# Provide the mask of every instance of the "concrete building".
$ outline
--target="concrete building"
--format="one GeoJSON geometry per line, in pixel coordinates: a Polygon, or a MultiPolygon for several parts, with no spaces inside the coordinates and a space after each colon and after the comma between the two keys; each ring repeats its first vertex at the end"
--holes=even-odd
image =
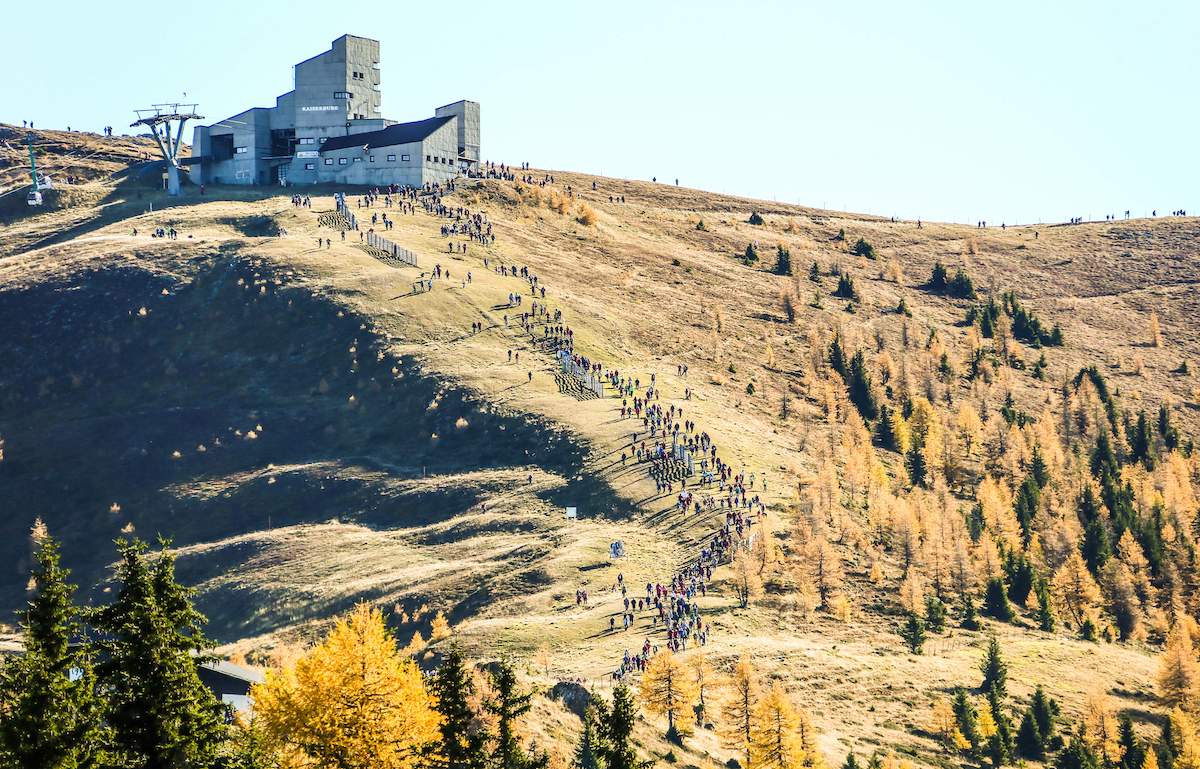
{"type": "Polygon", "coordinates": [[[480,108],[477,102],[463,100],[436,108],[434,117],[405,124],[381,117],[379,41],[344,34],[333,42],[329,50],[294,66],[294,89],[276,98],[275,107],[255,107],[214,124],[193,129],[192,157],[183,159],[194,184],[277,184],[420,185],[444,181],[480,167],[480,108]]]}

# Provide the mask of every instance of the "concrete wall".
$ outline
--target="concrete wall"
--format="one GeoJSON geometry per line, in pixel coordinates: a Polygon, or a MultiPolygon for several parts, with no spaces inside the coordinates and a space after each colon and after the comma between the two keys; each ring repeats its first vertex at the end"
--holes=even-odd
{"type": "Polygon", "coordinates": [[[270,137],[272,110],[268,108],[253,108],[211,126],[195,128],[192,141],[200,143],[193,146],[193,154],[211,155],[213,137],[233,135],[234,156],[230,159],[206,163],[202,167],[193,165],[190,171],[192,182],[211,184],[264,184],[272,181],[266,177],[266,171],[258,159],[270,153],[271,144],[270,137]],[[238,152],[238,148],[244,148],[244,152],[238,152]]]}
{"type": "Polygon", "coordinates": [[[440,107],[435,110],[435,116],[452,115],[458,117],[458,154],[464,156],[477,165],[481,159],[480,134],[480,105],[476,102],[465,100],[460,101],[440,107]]]}
{"type": "Polygon", "coordinates": [[[311,132],[315,135],[337,135],[327,133],[330,129],[338,127],[345,128],[348,121],[380,118],[381,98],[379,88],[379,41],[345,35],[332,42],[331,50],[295,65],[295,123],[298,137],[303,132],[311,132]]]}
{"type": "Polygon", "coordinates": [[[321,183],[334,183],[359,186],[385,186],[389,184],[420,186],[428,182],[444,182],[454,178],[458,172],[455,163],[457,148],[457,129],[455,121],[450,121],[421,142],[372,148],[364,152],[361,147],[351,147],[325,153],[316,161],[316,168],[308,171],[321,183]]]}

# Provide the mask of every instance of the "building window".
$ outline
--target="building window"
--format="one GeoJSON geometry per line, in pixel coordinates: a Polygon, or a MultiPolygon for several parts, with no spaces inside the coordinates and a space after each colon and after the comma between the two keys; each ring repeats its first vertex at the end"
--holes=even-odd
{"type": "Polygon", "coordinates": [[[246,154],[248,150],[245,146],[235,147],[235,154],[246,154]]]}
{"type": "Polygon", "coordinates": [[[305,163],[304,165],[304,169],[307,170],[315,170],[315,163],[305,163]]]}
{"type": "Polygon", "coordinates": [[[395,162],[396,158],[397,157],[393,154],[389,154],[388,156],[387,154],[387,161],[390,162],[395,162]]]}
{"type": "Polygon", "coordinates": [[[426,157],[426,162],[430,162],[432,161],[432,157],[431,156],[427,154],[426,157]]]}
{"type": "Polygon", "coordinates": [[[338,165],[346,165],[347,163],[347,158],[343,157],[339,158],[338,159],[338,165]]]}
{"type": "Polygon", "coordinates": [[[356,163],[361,162],[362,158],[360,157],[354,157],[352,161],[356,163]]]}
{"type": "Polygon", "coordinates": [[[374,155],[370,155],[369,157],[369,161],[370,163],[374,163],[375,161],[375,157],[374,155]]]}
{"type": "Polygon", "coordinates": [[[320,137],[319,142],[322,144],[324,144],[327,140],[328,137],[320,137]]]}
{"type": "Polygon", "coordinates": [[[333,94],[335,99],[344,100],[350,100],[351,96],[350,92],[346,91],[337,91],[333,94]]]}
{"type": "Polygon", "coordinates": [[[401,160],[402,162],[406,162],[410,161],[410,155],[406,154],[402,154],[401,156],[401,160]]]}
{"type": "Polygon", "coordinates": [[[311,145],[315,143],[315,139],[308,137],[304,138],[300,138],[297,142],[301,145],[311,145]]]}
{"type": "Polygon", "coordinates": [[[324,159],[324,164],[328,166],[329,165],[333,165],[333,159],[331,158],[328,158],[324,159]]]}

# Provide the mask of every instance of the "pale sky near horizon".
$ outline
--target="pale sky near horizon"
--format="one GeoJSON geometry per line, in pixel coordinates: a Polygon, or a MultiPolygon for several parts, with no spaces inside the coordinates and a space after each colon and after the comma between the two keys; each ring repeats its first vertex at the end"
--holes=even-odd
{"type": "Polygon", "coordinates": [[[800,204],[932,220],[1030,222],[1179,209],[1200,215],[1200,2],[824,2],[567,2],[351,3],[212,0],[180,5],[122,0],[67,3],[21,3],[4,10],[9,33],[1,57],[0,122],[34,120],[37,127],[127,131],[135,107],[187,97],[213,122],[252,106],[269,106],[292,85],[292,65],[325,50],[343,32],[381,40],[383,116],[404,121],[429,117],[436,106],[463,98],[481,101],[483,155],[492,160],[658,181],[800,204]]]}

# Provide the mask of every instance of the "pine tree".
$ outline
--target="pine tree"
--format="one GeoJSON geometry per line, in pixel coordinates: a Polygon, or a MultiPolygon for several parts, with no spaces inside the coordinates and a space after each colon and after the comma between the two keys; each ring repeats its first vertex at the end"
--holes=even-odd
{"type": "Polygon", "coordinates": [[[1007,666],[1002,657],[998,641],[994,636],[990,639],[984,660],[980,663],[980,669],[983,675],[983,680],[981,684],[981,689],[988,693],[996,692],[1002,698],[1006,692],[1007,666]]]}
{"type": "Polygon", "coordinates": [[[1112,556],[1111,540],[1107,525],[1101,516],[1097,516],[1087,523],[1084,530],[1083,540],[1080,546],[1081,552],[1089,569],[1093,575],[1098,574],[1102,568],[1112,556]]]}
{"type": "Polygon", "coordinates": [[[980,629],[981,626],[979,620],[973,597],[969,593],[965,599],[962,619],[960,625],[963,629],[975,631],[980,629]]]}
{"type": "Polygon", "coordinates": [[[1145,759],[1146,751],[1136,734],[1132,720],[1128,714],[1122,714],[1119,719],[1119,740],[1122,751],[1122,756],[1119,766],[1123,769],[1140,769],[1145,759]]]}
{"type": "Polygon", "coordinates": [[[1040,579],[1037,583],[1036,593],[1038,601],[1037,618],[1039,628],[1046,632],[1053,632],[1055,628],[1056,624],[1048,586],[1044,579],[1040,579]]]}
{"type": "Polygon", "coordinates": [[[1056,723],[1060,710],[1058,703],[1047,695],[1042,686],[1038,685],[1030,702],[1029,711],[1033,718],[1039,734],[1044,743],[1049,741],[1055,737],[1056,723]]]}
{"type": "Polygon", "coordinates": [[[809,277],[811,281],[819,283],[821,278],[821,272],[818,264],[815,260],[811,265],[809,271],[809,277]]]}
{"type": "Polygon", "coordinates": [[[1059,754],[1055,762],[1056,769],[1099,769],[1099,761],[1096,755],[1087,744],[1080,734],[1074,734],[1071,739],[1066,749],[1059,754]]]}
{"type": "Polygon", "coordinates": [[[1041,761],[1045,760],[1045,741],[1039,731],[1031,710],[1026,710],[1019,725],[1016,737],[1016,746],[1019,755],[1030,760],[1041,761]]]}
{"type": "Polygon", "coordinates": [[[1014,505],[1015,515],[1021,527],[1023,542],[1027,547],[1031,538],[1033,520],[1039,509],[1041,496],[1041,488],[1032,472],[1024,481],[1018,489],[1014,505]]]}
{"type": "Polygon", "coordinates": [[[848,375],[848,365],[847,356],[841,338],[841,334],[835,334],[830,344],[829,353],[829,361],[831,368],[844,378],[848,375]]]}
{"type": "Polygon", "coordinates": [[[1037,580],[1037,575],[1032,563],[1024,553],[1009,553],[1005,559],[1005,570],[1008,583],[1007,590],[1007,595],[1012,602],[1020,606],[1024,605],[1037,580]]]}
{"type": "Polygon", "coordinates": [[[989,709],[995,728],[987,743],[986,752],[994,767],[999,767],[1010,760],[1014,749],[1014,741],[1011,723],[1002,706],[1002,693],[994,688],[989,693],[989,709]]]}
{"type": "Polygon", "coordinates": [[[938,260],[933,267],[931,277],[926,287],[933,292],[942,293],[947,289],[948,283],[948,273],[946,267],[938,260]]]}
{"type": "Polygon", "coordinates": [[[852,277],[848,273],[844,273],[839,276],[838,285],[834,292],[834,296],[846,299],[853,301],[858,299],[858,293],[852,277]]]}
{"type": "Polygon", "coordinates": [[[893,428],[891,410],[886,404],[881,404],[879,410],[879,419],[875,426],[875,438],[882,447],[894,451],[898,451],[896,436],[893,428]]]}
{"type": "Polygon", "coordinates": [[[863,769],[852,750],[848,752],[848,753],[840,769],[863,769]]]}
{"type": "Polygon", "coordinates": [[[603,727],[597,709],[594,705],[589,705],[585,710],[583,718],[583,727],[574,758],[574,769],[606,769],[604,760],[605,748],[603,741],[603,727]]]}
{"type": "Polygon", "coordinates": [[[165,544],[153,563],[148,560],[144,542],[117,542],[120,558],[115,574],[120,586],[115,602],[92,613],[92,625],[103,637],[98,643],[101,661],[97,666],[100,696],[106,707],[105,719],[113,731],[111,746],[114,763],[151,769],[187,765],[205,766],[213,762],[226,735],[223,719],[225,709],[199,680],[194,655],[213,646],[200,632],[204,619],[191,605],[189,592],[174,580],[174,561],[165,544]]]}
{"type": "Polygon", "coordinates": [[[239,716],[231,727],[230,736],[226,746],[225,757],[219,765],[222,769],[281,769],[280,758],[259,720],[254,718],[244,719],[239,716]]]}
{"type": "Polygon", "coordinates": [[[491,672],[493,696],[485,705],[486,710],[493,715],[496,721],[495,752],[493,756],[497,769],[543,769],[548,763],[548,755],[538,752],[527,754],[522,746],[518,731],[518,722],[532,707],[532,694],[520,691],[515,669],[506,661],[501,661],[491,672]]]}
{"type": "Polygon", "coordinates": [[[946,606],[936,595],[932,595],[927,598],[925,608],[925,620],[928,630],[933,633],[940,633],[944,632],[946,625],[946,606]]]}
{"type": "Polygon", "coordinates": [[[872,260],[876,259],[876,253],[874,247],[864,239],[860,237],[852,248],[852,253],[858,256],[862,256],[872,260]]]}
{"type": "Polygon", "coordinates": [[[440,716],[439,735],[438,765],[450,769],[484,769],[487,763],[485,752],[486,735],[479,726],[479,715],[471,703],[475,693],[474,683],[460,648],[455,644],[446,654],[441,665],[429,680],[429,688],[434,697],[434,708],[440,716]]]}
{"type": "Polygon", "coordinates": [[[863,351],[860,350],[852,357],[846,379],[850,400],[857,408],[865,421],[874,420],[879,414],[878,400],[875,394],[863,351]]]}
{"type": "Polygon", "coordinates": [[[101,759],[104,734],[100,716],[100,705],[94,695],[95,680],[89,647],[71,647],[81,631],[72,597],[76,587],[68,582],[70,571],[61,566],[58,543],[47,535],[37,534],[36,566],[32,574],[32,595],[25,610],[20,615],[24,654],[11,656],[0,667],[0,765],[37,769],[74,769],[93,766],[101,759]]]}
{"type": "Polygon", "coordinates": [[[632,733],[637,717],[633,694],[626,684],[621,683],[614,689],[612,706],[599,714],[604,725],[601,742],[603,765],[606,769],[647,769],[652,762],[639,760],[632,737],[632,733]]]}
{"type": "Polygon", "coordinates": [[[959,687],[956,691],[952,703],[952,708],[958,730],[973,750],[980,744],[980,736],[977,719],[977,712],[963,688],[959,687]]]}
{"type": "Polygon", "coordinates": [[[755,721],[756,727],[752,736],[752,766],[764,769],[801,769],[807,767],[818,768],[825,766],[816,746],[816,733],[808,716],[792,704],[779,681],[775,681],[759,702],[755,710],[755,721]]]}
{"type": "Polygon", "coordinates": [[[909,610],[906,620],[899,630],[900,635],[913,654],[921,654],[926,637],[925,624],[919,615],[909,610]]]}
{"type": "Polygon", "coordinates": [[[777,247],[777,257],[775,269],[776,274],[786,276],[790,276],[792,272],[791,256],[789,250],[780,243],[777,247]]]}
{"type": "Polygon", "coordinates": [[[999,620],[1007,622],[1013,620],[1014,614],[1007,595],[1007,590],[1002,579],[997,576],[989,579],[987,583],[985,593],[984,610],[987,615],[999,620]]]}

